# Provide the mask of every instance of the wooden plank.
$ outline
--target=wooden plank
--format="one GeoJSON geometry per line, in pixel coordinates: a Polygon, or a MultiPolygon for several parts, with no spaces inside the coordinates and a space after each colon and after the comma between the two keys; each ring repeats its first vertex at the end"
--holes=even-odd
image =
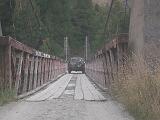
{"type": "Polygon", "coordinates": [[[106,98],[93,86],[86,76],[86,74],[84,77],[89,87],[90,92],[91,92],[94,97],[94,100],[106,100],[106,98]]]}
{"type": "Polygon", "coordinates": [[[82,88],[84,96],[84,100],[90,100],[88,101],[94,100],[94,97],[90,91],[88,87],[89,87],[87,83],[84,75],[79,75],[83,78],[81,78],[82,88]]]}
{"type": "Polygon", "coordinates": [[[44,90],[32,96],[25,100],[30,101],[40,101],[49,100],[55,98],[59,98],[67,86],[69,82],[71,79],[72,75],[68,75],[70,74],[66,75],[60,78],[60,79],[53,83],[44,90]]]}
{"type": "Polygon", "coordinates": [[[84,94],[84,99],[87,100],[106,100],[106,98],[97,90],[96,89],[91,83],[86,76],[87,75],[82,75],[82,80],[81,78],[82,83],[82,87],[84,94]]]}
{"type": "Polygon", "coordinates": [[[81,78],[82,80],[81,75],[78,75],[76,82],[75,94],[74,99],[79,100],[85,99],[84,98],[84,97],[82,89],[81,78]]]}
{"type": "Polygon", "coordinates": [[[73,75],[67,75],[65,78],[64,76],[62,80],[64,81],[60,84],[59,83],[59,87],[57,91],[58,92],[56,92],[50,97],[47,99],[50,100],[55,98],[59,98],[62,94],[65,89],[70,81],[73,75]]]}

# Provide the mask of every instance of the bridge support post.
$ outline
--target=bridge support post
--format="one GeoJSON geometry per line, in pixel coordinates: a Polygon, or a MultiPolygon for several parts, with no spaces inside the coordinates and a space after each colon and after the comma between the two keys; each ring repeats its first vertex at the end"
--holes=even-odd
{"type": "Polygon", "coordinates": [[[38,57],[35,57],[34,62],[35,60],[34,71],[34,77],[33,88],[34,90],[37,86],[37,76],[38,64],[38,57]]]}
{"type": "Polygon", "coordinates": [[[49,60],[49,66],[48,70],[49,68],[48,73],[48,80],[51,80],[51,60],[49,60]]]}
{"type": "Polygon", "coordinates": [[[114,65],[113,67],[114,63],[114,58],[112,50],[110,48],[109,53],[110,65],[110,70],[112,81],[114,81],[114,71],[113,69],[114,65]]]}
{"type": "Polygon", "coordinates": [[[45,64],[44,75],[44,83],[46,83],[47,79],[46,75],[47,77],[47,59],[43,60],[45,61],[44,64],[45,64]]]}
{"type": "Polygon", "coordinates": [[[53,71],[53,63],[54,65],[53,60],[51,60],[51,79],[55,78],[53,76],[54,69],[53,71]]]}
{"type": "Polygon", "coordinates": [[[27,92],[28,87],[27,89],[28,85],[28,80],[29,82],[28,78],[29,66],[29,54],[27,54],[25,60],[25,61],[24,65],[25,63],[24,68],[24,78],[23,89],[23,93],[27,92]]]}
{"type": "Polygon", "coordinates": [[[111,79],[109,69],[109,62],[107,54],[107,51],[105,51],[104,56],[104,60],[105,64],[104,62],[105,66],[106,75],[105,73],[106,76],[106,80],[108,81],[106,81],[108,89],[111,84],[111,79]]]}
{"type": "Polygon", "coordinates": [[[5,81],[4,82],[6,87],[10,89],[12,88],[12,82],[11,78],[12,74],[11,69],[11,47],[9,44],[5,49],[5,62],[4,60],[5,63],[3,67],[7,68],[5,70],[5,80],[4,78],[5,81]]]}
{"type": "Polygon", "coordinates": [[[37,78],[37,86],[38,88],[41,84],[41,63],[42,59],[40,58],[38,58],[38,66],[37,75],[38,73],[37,78]]]}
{"type": "Polygon", "coordinates": [[[23,56],[23,52],[20,52],[16,57],[17,61],[18,59],[18,62],[17,66],[18,64],[16,75],[16,81],[15,86],[17,94],[20,94],[21,90],[20,92],[21,78],[22,68],[23,56]]]}
{"type": "Polygon", "coordinates": [[[42,58],[41,69],[41,84],[44,84],[44,58],[42,58]]]}
{"type": "Polygon", "coordinates": [[[108,86],[108,82],[107,84],[108,79],[107,68],[108,70],[107,65],[106,58],[105,57],[105,53],[103,52],[102,60],[104,73],[104,86],[108,86]]]}
{"type": "Polygon", "coordinates": [[[33,89],[33,80],[34,66],[34,56],[30,56],[30,61],[29,65],[30,63],[29,69],[30,67],[29,76],[30,74],[29,79],[29,91],[33,89]]]}

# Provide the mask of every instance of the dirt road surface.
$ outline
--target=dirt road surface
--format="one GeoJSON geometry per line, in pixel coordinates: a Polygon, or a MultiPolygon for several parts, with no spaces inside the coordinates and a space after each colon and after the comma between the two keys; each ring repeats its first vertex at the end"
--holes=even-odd
{"type": "Polygon", "coordinates": [[[110,97],[104,95],[96,86],[96,85],[89,81],[85,74],[67,74],[55,82],[50,85],[45,89],[25,99],[15,102],[9,104],[4,106],[0,107],[0,120],[134,120],[125,110],[120,104],[110,99],[110,97]]]}

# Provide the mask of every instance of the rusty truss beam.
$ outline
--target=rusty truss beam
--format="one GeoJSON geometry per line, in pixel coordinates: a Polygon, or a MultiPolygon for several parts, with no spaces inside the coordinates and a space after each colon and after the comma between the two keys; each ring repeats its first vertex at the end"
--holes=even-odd
{"type": "Polygon", "coordinates": [[[3,89],[15,89],[17,96],[35,89],[50,81],[55,79],[55,78],[61,74],[65,73],[66,67],[66,66],[63,60],[55,56],[52,56],[48,54],[38,51],[22,43],[21,43],[10,37],[0,37],[0,88],[3,89]]]}
{"type": "Polygon", "coordinates": [[[111,42],[105,44],[102,49],[98,50],[94,56],[86,63],[86,74],[93,80],[102,88],[107,89],[109,88],[112,82],[113,80],[114,82],[114,77],[117,76],[118,71],[120,66],[122,66],[124,63],[127,57],[128,45],[128,34],[120,34],[114,37],[113,38],[111,42]]]}

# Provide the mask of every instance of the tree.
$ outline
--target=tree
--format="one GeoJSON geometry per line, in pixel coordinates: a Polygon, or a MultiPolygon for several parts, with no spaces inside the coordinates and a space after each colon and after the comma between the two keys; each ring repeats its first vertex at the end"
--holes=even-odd
{"type": "Polygon", "coordinates": [[[5,0],[0,0],[0,19],[2,27],[3,35],[13,35],[13,15],[12,17],[14,10],[14,5],[15,1],[13,0],[7,0],[3,1],[5,0]]]}
{"type": "MultiPolygon", "coordinates": [[[[104,29],[106,18],[107,13],[106,8],[108,11],[108,6],[102,7],[104,6],[94,5],[92,4],[92,0],[32,0],[0,0],[0,19],[2,22],[2,27],[4,35],[9,35],[26,44],[30,46],[48,53],[63,57],[64,55],[63,51],[64,37],[68,36],[69,40],[69,44],[71,47],[71,51],[72,55],[84,56],[84,46],[86,34],[89,39],[89,45],[90,43],[92,54],[107,41],[104,38],[104,29]]],[[[110,40],[112,34],[115,34],[117,31],[117,24],[120,32],[128,32],[129,20],[129,14],[126,14],[126,18],[124,23],[125,15],[118,11],[124,11],[124,8],[122,4],[119,0],[116,0],[113,7],[111,17],[110,15],[109,27],[108,31],[109,35],[107,33],[107,40],[110,40]]]]}

